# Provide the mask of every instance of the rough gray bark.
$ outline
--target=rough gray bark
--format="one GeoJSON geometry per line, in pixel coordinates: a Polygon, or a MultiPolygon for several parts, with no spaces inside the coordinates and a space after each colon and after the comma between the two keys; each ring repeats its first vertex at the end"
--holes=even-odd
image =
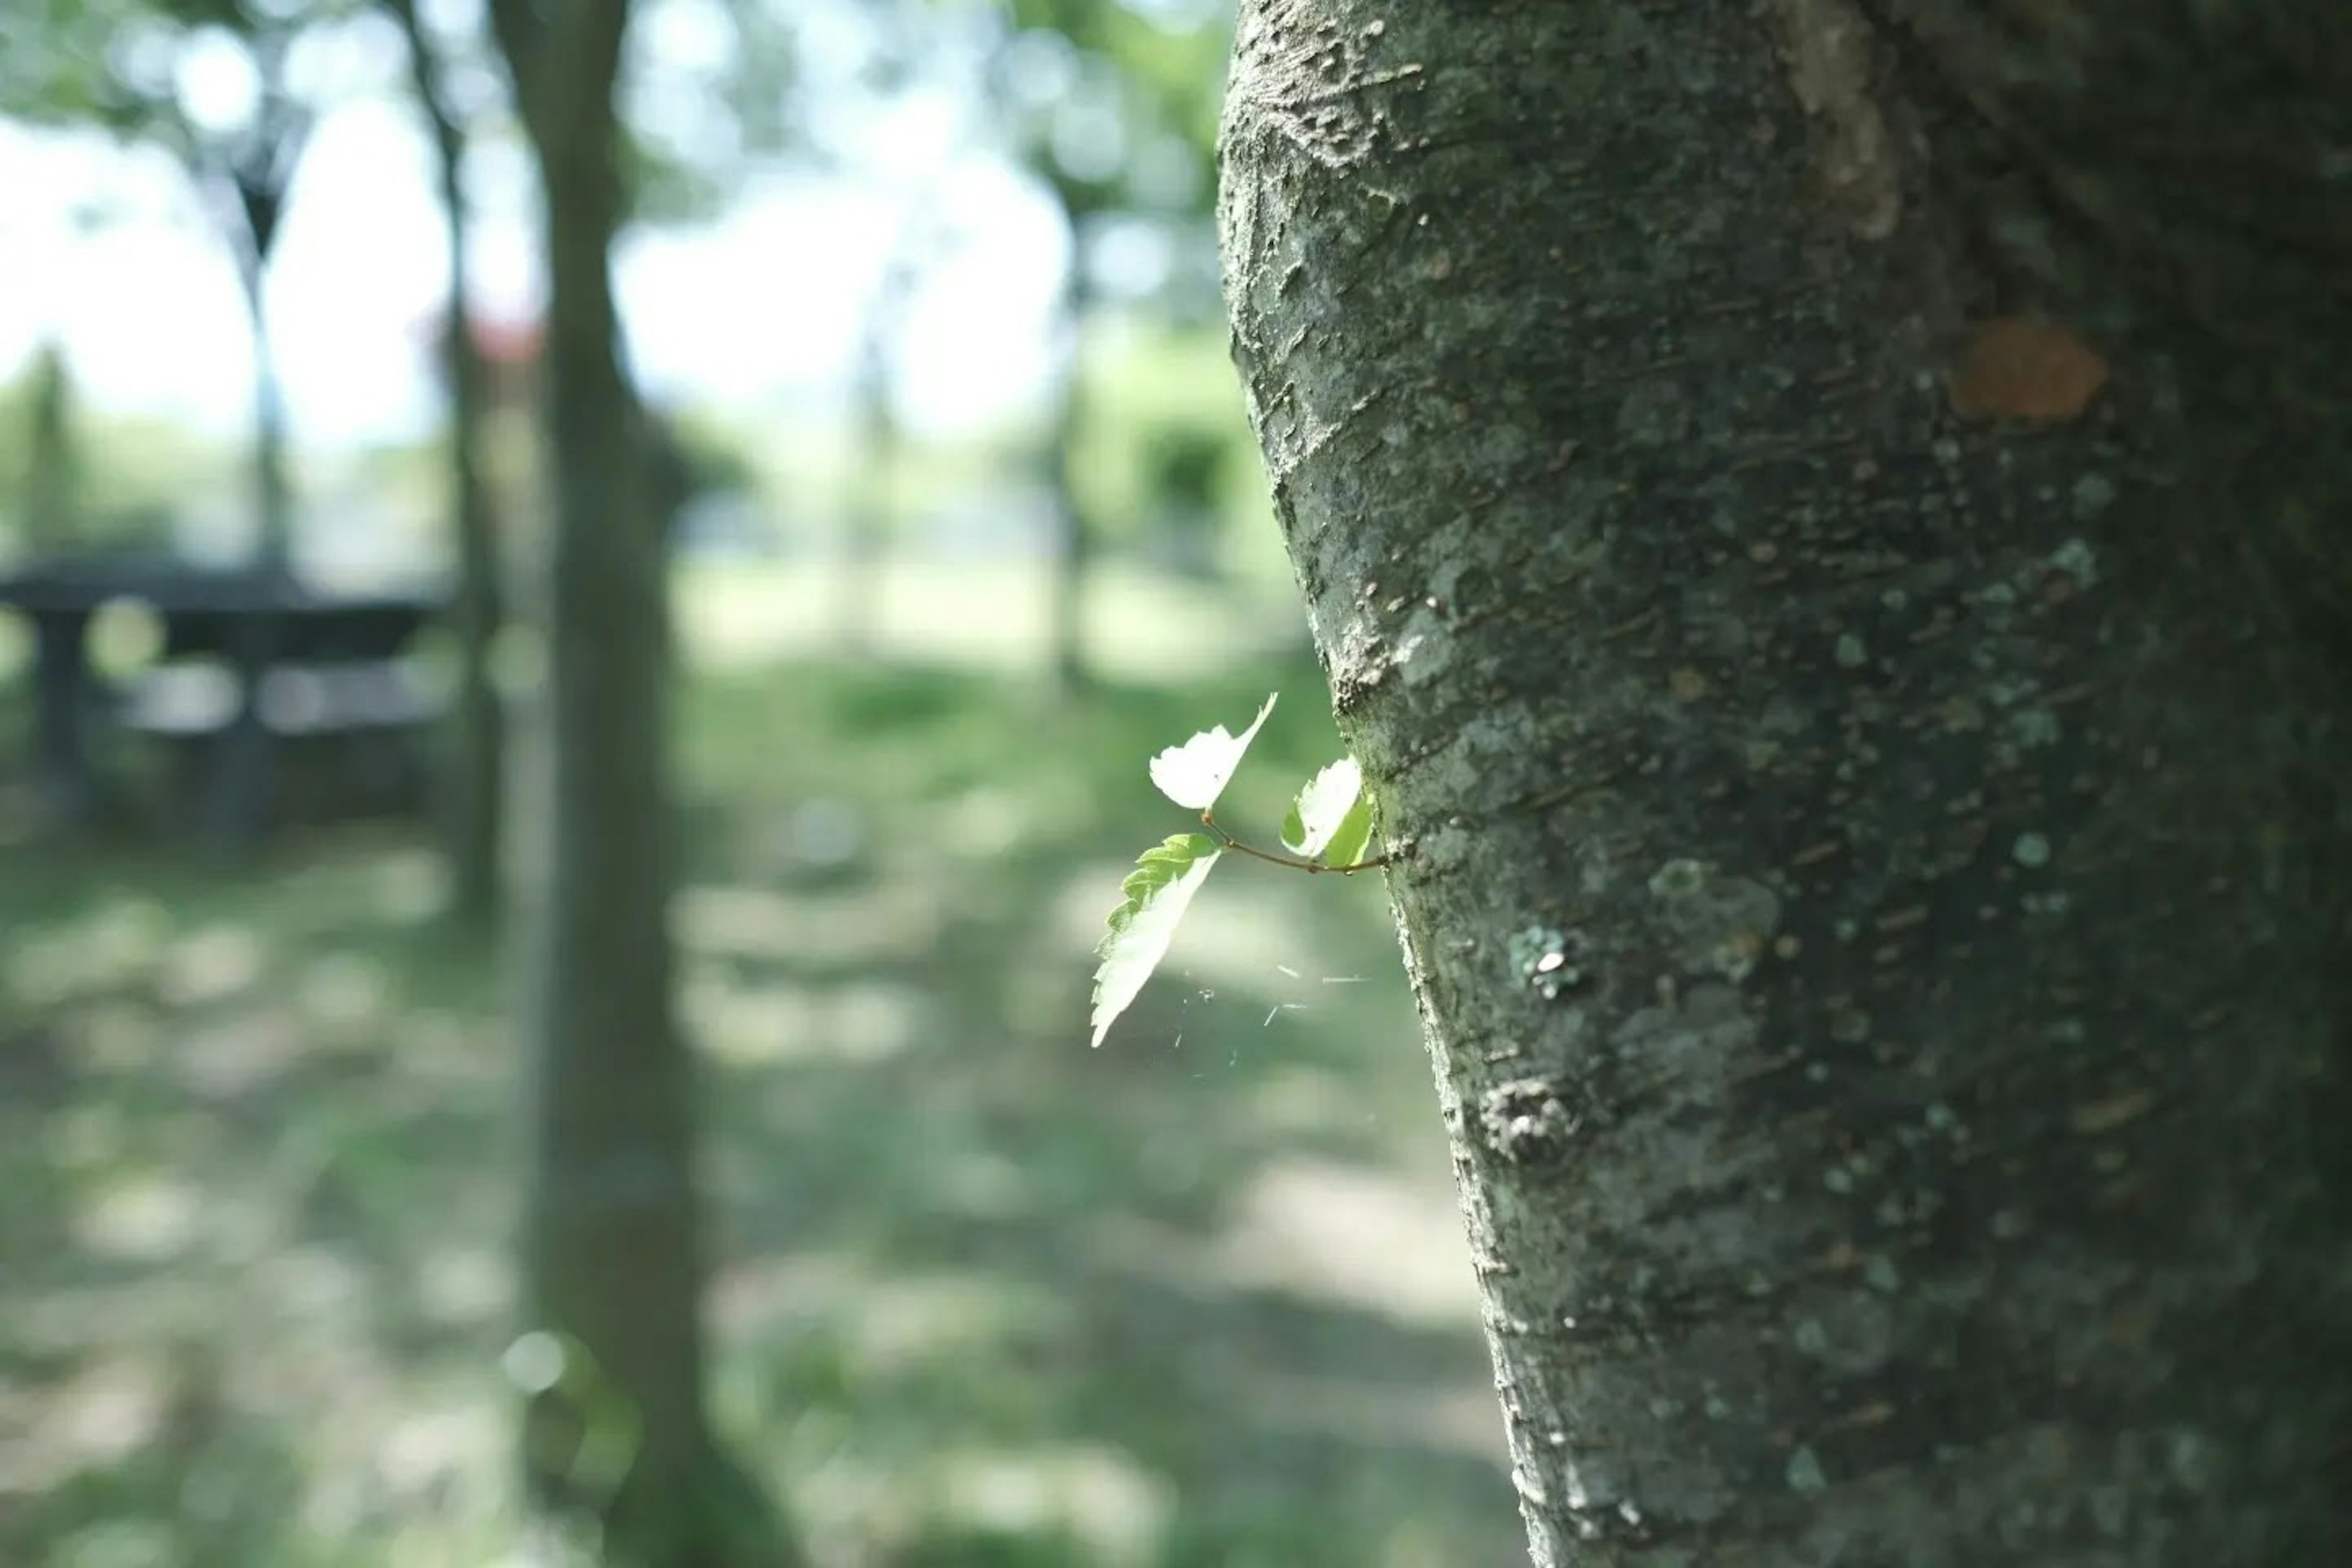
{"type": "Polygon", "coordinates": [[[1223,233],[1237,355],[1339,714],[1404,858],[1390,880],[1457,1164],[1524,1513],[1538,1563],[2294,1565],[2352,1562],[2352,9],[2115,0],[1718,0],[1542,5],[1257,0],[1243,8],[1223,140],[1223,233]]]}
{"type": "Polygon", "coordinates": [[[482,452],[489,402],[487,369],[472,333],[468,207],[463,185],[465,132],[440,87],[439,63],[412,0],[387,0],[408,46],[412,85],[432,132],[437,181],[448,224],[448,329],[441,345],[449,401],[448,459],[453,520],[459,565],[455,618],[458,657],[454,759],[447,812],[454,917],[477,928],[492,925],[500,902],[504,748],[503,712],[489,658],[502,615],[499,552],[482,452]]]}
{"type": "Polygon", "coordinates": [[[650,497],[647,430],[620,363],[608,255],[625,211],[614,97],[628,14],[627,0],[586,0],[542,12],[523,0],[501,0],[492,12],[541,174],[550,271],[545,386],[553,510],[542,608],[550,654],[537,792],[544,805],[529,1025],[536,1068],[524,1242],[527,1322],[584,1350],[588,1365],[535,1405],[526,1427],[526,1477],[541,1503],[589,1511],[602,1526],[608,1560],[640,1568],[766,1568],[795,1560],[775,1539],[756,1489],[718,1452],[706,1413],[699,1303],[705,1268],[698,1186],[693,1059],[677,1023],[667,912],[673,880],[667,699],[669,668],[664,522],[650,497]],[[628,1411],[636,1436],[627,1476],[605,1494],[583,1496],[572,1463],[582,1383],[628,1411]]]}

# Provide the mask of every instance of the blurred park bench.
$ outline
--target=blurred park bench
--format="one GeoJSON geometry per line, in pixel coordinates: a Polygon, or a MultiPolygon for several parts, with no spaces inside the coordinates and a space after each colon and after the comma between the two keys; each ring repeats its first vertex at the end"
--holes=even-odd
{"type": "Polygon", "coordinates": [[[421,795],[423,733],[437,716],[438,701],[417,679],[410,655],[415,639],[442,606],[437,596],[422,593],[351,595],[320,592],[285,571],[209,568],[166,557],[87,558],[41,563],[0,581],[0,606],[29,620],[34,637],[33,768],[46,816],[55,826],[82,826],[97,820],[107,796],[92,743],[104,731],[148,738],[170,750],[174,795],[205,837],[237,843],[259,837],[276,816],[285,751],[358,744],[389,794],[421,795]],[[159,631],[153,661],[119,681],[101,680],[92,656],[90,630],[102,609],[133,605],[153,617],[159,631]]]}

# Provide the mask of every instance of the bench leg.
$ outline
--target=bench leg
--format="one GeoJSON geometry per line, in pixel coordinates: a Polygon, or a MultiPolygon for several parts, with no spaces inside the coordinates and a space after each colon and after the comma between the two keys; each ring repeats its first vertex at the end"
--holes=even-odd
{"type": "Polygon", "coordinates": [[[44,615],[36,620],[35,721],[38,795],[47,821],[63,831],[88,827],[96,817],[97,799],[87,744],[87,710],[93,692],[87,654],[86,633],[90,616],[85,613],[44,615]]]}
{"type": "Polygon", "coordinates": [[[260,710],[262,674],[268,665],[266,647],[247,647],[237,662],[237,707],[234,717],[213,748],[200,813],[199,832],[217,847],[233,851],[247,850],[263,837],[268,822],[274,795],[273,737],[263,721],[260,710]]]}

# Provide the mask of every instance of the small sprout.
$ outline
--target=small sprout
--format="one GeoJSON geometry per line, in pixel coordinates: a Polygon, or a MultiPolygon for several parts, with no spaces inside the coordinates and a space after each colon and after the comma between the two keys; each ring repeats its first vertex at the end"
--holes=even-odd
{"type": "Polygon", "coordinates": [[[2018,864],[2028,868],[2038,868],[2047,864],[2052,857],[2052,847],[2047,837],[2037,832],[2028,832],[2018,836],[2012,847],[2012,856],[2018,864]]]}
{"type": "Polygon", "coordinates": [[[1828,1479],[1821,1461],[1810,1446],[1801,1445],[1791,1453],[1785,1470],[1785,1477],[1791,1489],[1801,1493],[1814,1493],[1826,1489],[1828,1479]]]}
{"type": "Polygon", "coordinates": [[[1093,1045],[1099,1046],[1111,1024],[1129,1006],[1161,960],[1190,902],[1218,858],[1227,850],[1297,870],[1349,872],[1387,866],[1391,857],[1365,858],[1374,830],[1372,807],[1355,761],[1347,757],[1322,771],[1297,798],[1283,837],[1295,854],[1276,855],[1242,843],[1215,821],[1213,806],[1276,703],[1271,694],[1250,724],[1236,737],[1220,725],[1160,752],[1149,765],[1152,781],[1172,802],[1197,811],[1204,833],[1176,834],[1144,852],[1122,886],[1122,901],[1110,914],[1098,953],[1090,1021],[1093,1045]]]}
{"type": "Polygon", "coordinates": [[[1864,643],[1857,635],[1850,632],[1840,636],[1835,643],[1834,654],[1836,661],[1842,668],[1859,668],[1866,662],[1868,656],[1864,643]]]}

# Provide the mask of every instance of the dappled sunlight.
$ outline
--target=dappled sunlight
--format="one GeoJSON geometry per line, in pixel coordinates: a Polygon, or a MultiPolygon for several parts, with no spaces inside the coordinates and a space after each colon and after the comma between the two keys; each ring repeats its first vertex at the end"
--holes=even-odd
{"type": "Polygon", "coordinates": [[[877,983],[815,985],[780,982],[742,981],[715,967],[703,966],[690,973],[681,986],[681,1015],[697,1045],[715,1060],[733,1066],[752,1067],[819,1059],[871,1065],[898,1055],[920,1038],[928,1008],[923,994],[911,987],[877,983]]]}
{"type": "Polygon", "coordinates": [[[510,1310],[517,1297],[514,1264],[504,1253],[481,1245],[457,1245],[435,1249],[418,1261],[415,1277],[416,1310],[430,1322],[444,1327],[492,1327],[510,1310]]]}
{"type": "Polygon", "coordinates": [[[754,887],[706,885],[685,888],[673,901],[672,922],[681,946],[690,954],[773,965],[796,973],[845,966],[889,954],[920,951],[936,940],[939,903],[922,886],[901,883],[871,886],[828,894],[803,894],[754,887]]]}
{"type": "MultiPolygon", "coordinates": [[[[1296,640],[1295,609],[1270,593],[1243,595],[1228,585],[1193,584],[1135,567],[1106,563],[1094,574],[1089,611],[1096,660],[1108,677],[1164,683],[1194,680],[1235,668],[1296,640]]],[[[956,562],[898,558],[882,569],[871,637],[877,647],[908,661],[1010,673],[1032,670],[1047,638],[1051,606],[1047,579],[1028,561],[956,562]]],[[[826,599],[831,585],[820,573],[731,564],[684,573],[677,598],[681,643],[689,658],[715,670],[739,669],[826,651],[839,637],[826,599]]]]}
{"type": "Polygon", "coordinates": [[[1006,1346],[1052,1335],[1055,1323],[1066,1321],[1072,1306],[1037,1282],[989,1274],[920,1272],[866,1279],[852,1300],[840,1302],[839,1344],[851,1377],[886,1377],[929,1366],[946,1366],[971,1356],[1002,1355],[1006,1346]]]}
{"type": "MultiPolygon", "coordinates": [[[[1126,863],[1167,815],[1139,765],[1175,712],[1226,710],[1232,692],[1129,698],[1047,726],[1019,692],[917,672],[839,676],[769,675],[695,721],[728,727],[699,775],[726,806],[674,906],[682,1018],[707,1061],[715,1397],[730,1431],[807,1521],[823,1568],[1000,1560],[1045,1563],[1507,1563],[1517,1551],[1468,1271],[1422,1054],[1377,884],[1228,871],[1123,1029],[1085,1049],[1087,955],[1126,863]],[[856,853],[829,864],[781,835],[806,801],[856,802],[856,853]],[[838,744],[751,746],[751,731],[845,725],[838,744]]],[[[0,1225],[13,1249],[0,1287],[0,1512],[40,1520],[48,1543],[266,1563],[245,1542],[368,1542],[368,1563],[491,1562],[506,1548],[512,1412],[494,1370],[517,1300],[518,1040],[495,954],[436,934],[446,879],[414,837],[328,835],[257,879],[132,859],[75,881],[57,869],[5,945],[19,1097],[0,1104],[0,1225]],[[165,1434],[195,1414],[213,1435],[183,1450],[165,1434]],[[189,1371],[188,1345],[213,1347],[219,1375],[189,1371]]],[[[1275,724],[1259,742],[1278,773],[1310,772],[1328,737],[1275,724]]]]}
{"type": "Polygon", "coordinates": [[[1118,1450],[1097,1446],[1061,1446],[1024,1450],[992,1449],[948,1453],[934,1462],[923,1478],[936,1513],[927,1523],[948,1526],[948,1533],[972,1529],[1068,1540],[1084,1551],[1084,1561],[1108,1568],[1129,1568],[1152,1563],[1178,1502],[1176,1486],[1118,1450]]]}
{"type": "Polygon", "coordinates": [[[1459,1210],[1429,1186],[1354,1165],[1296,1159],[1271,1163],[1255,1174],[1235,1205],[1226,1230],[1213,1245],[1208,1271],[1245,1284],[1287,1290],[1418,1323],[1444,1327],[1475,1320],[1477,1303],[1459,1210]]]}
{"type": "Polygon", "coordinates": [[[48,1388],[37,1411],[25,1397],[0,1384],[0,1497],[47,1490],[80,1470],[121,1462],[158,1437],[167,1416],[173,1385],[163,1354],[142,1352],[96,1359],[48,1388]]]}
{"type": "Polygon", "coordinates": [[[273,1079],[294,1068],[311,1048],[312,1039],[296,1018],[276,1013],[247,1014],[201,1022],[180,1032],[171,1044],[166,1069],[193,1094],[210,1100],[232,1100],[263,1091],[273,1079]]]}
{"type": "Polygon", "coordinates": [[[394,1005],[393,978],[385,963],[355,950],[325,952],[303,966],[294,984],[291,994],[302,1016],[306,1030],[313,1045],[359,1044],[373,1037],[394,1005]]]}
{"type": "Polygon", "coordinates": [[[1419,1448],[1498,1467],[1508,1464],[1507,1432],[1491,1389],[1452,1375],[1428,1377],[1419,1381],[1328,1375],[1297,1375],[1275,1367],[1257,1372],[1260,1396],[1276,1422],[1299,1432],[1321,1434],[1340,1440],[1384,1439],[1403,1447],[1419,1448]]]}
{"type": "Polygon", "coordinates": [[[167,1016],[146,1000],[113,999],[88,1003],[70,1026],[61,1031],[72,1061],[81,1070],[94,1073],[130,1072],[150,1068],[166,1054],[173,1037],[167,1016]]]}
{"type": "Polygon", "coordinates": [[[0,952],[0,984],[27,1009],[58,1005],[69,998],[120,987],[153,963],[171,929],[171,916],[159,903],[148,899],[128,898],[103,902],[82,918],[54,921],[9,921],[6,950],[0,952]]]}
{"type": "Polygon", "coordinates": [[[82,1194],[74,1210],[70,1231],[79,1244],[98,1258],[155,1264],[185,1256],[198,1247],[206,1205],[204,1190],[181,1175],[154,1170],[117,1172],[82,1194]]]}
{"type": "Polygon", "coordinates": [[[824,1053],[818,996],[813,988],[789,983],[743,984],[713,966],[698,965],[688,973],[680,985],[679,1011],[682,1021],[698,1048],[716,1062],[731,1067],[765,1067],[824,1053]]]}

